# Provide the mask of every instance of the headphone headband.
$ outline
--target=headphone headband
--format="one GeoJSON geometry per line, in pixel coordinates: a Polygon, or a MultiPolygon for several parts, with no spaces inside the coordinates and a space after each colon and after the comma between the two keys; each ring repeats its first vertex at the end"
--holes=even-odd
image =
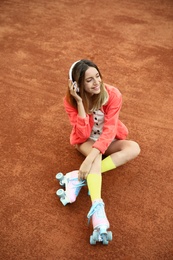
{"type": "Polygon", "coordinates": [[[71,65],[69,72],[69,79],[72,80],[72,71],[74,67],[76,64],[77,63],[81,60],[79,60],[75,62],[71,65]]]}

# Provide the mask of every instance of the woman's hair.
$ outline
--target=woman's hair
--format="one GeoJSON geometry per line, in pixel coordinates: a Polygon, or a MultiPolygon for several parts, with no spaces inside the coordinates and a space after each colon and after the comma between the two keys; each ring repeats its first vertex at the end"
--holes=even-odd
{"type": "MultiPolygon", "coordinates": [[[[79,93],[78,94],[82,99],[84,107],[85,110],[87,114],[99,109],[105,104],[108,98],[108,95],[106,90],[105,89],[103,82],[101,82],[100,90],[101,88],[101,90],[99,94],[94,94],[93,96],[89,96],[85,90],[84,86],[85,74],[86,70],[90,67],[94,67],[99,73],[101,80],[102,78],[102,76],[99,69],[96,64],[95,64],[91,61],[90,60],[82,59],[75,64],[72,70],[72,80],[73,82],[76,81],[79,89],[79,93]],[[92,103],[92,108],[91,106],[92,103]]],[[[73,107],[77,108],[77,103],[75,99],[70,93],[69,87],[66,95],[66,99],[73,107]]]]}

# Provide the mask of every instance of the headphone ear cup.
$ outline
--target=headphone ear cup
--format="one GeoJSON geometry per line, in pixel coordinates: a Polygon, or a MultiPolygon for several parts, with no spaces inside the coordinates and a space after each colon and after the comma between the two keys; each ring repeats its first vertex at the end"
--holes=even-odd
{"type": "Polygon", "coordinates": [[[74,81],[73,84],[73,86],[76,90],[76,92],[79,92],[79,89],[76,81],[74,81]]]}
{"type": "Polygon", "coordinates": [[[73,87],[77,88],[77,82],[75,80],[73,83],[73,87]]]}

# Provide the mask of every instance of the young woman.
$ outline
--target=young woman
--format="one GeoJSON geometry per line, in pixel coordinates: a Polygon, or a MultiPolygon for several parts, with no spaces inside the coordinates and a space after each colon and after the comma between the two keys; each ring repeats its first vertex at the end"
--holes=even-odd
{"type": "MultiPolygon", "coordinates": [[[[98,67],[92,61],[83,59],[72,64],[69,73],[68,91],[64,99],[64,103],[65,109],[69,117],[70,122],[72,126],[72,131],[70,137],[70,143],[75,146],[77,150],[85,156],[85,158],[79,169],[75,174],[78,179],[76,183],[78,187],[82,180],[86,180],[91,198],[92,204],[91,208],[88,214],[88,218],[92,217],[93,228],[98,230],[101,236],[106,233],[106,231],[109,227],[109,223],[105,213],[104,203],[101,197],[102,173],[113,169],[124,164],[138,156],[140,152],[139,145],[135,142],[130,140],[126,140],[128,133],[126,126],[119,120],[119,114],[122,104],[122,95],[118,89],[103,82],[101,73],[98,67]]],[[[73,191],[74,194],[74,187],[72,187],[73,191]]]]}

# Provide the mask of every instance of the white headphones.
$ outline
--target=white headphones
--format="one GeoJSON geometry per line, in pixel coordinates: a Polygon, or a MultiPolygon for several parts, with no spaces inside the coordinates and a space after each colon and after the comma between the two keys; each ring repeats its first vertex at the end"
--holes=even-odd
{"type": "Polygon", "coordinates": [[[79,92],[79,88],[77,87],[77,83],[75,80],[73,83],[72,76],[72,71],[74,67],[76,64],[77,63],[81,60],[77,60],[79,61],[74,62],[70,68],[69,73],[69,78],[72,82],[74,87],[76,88],[76,92],[79,92]]]}

